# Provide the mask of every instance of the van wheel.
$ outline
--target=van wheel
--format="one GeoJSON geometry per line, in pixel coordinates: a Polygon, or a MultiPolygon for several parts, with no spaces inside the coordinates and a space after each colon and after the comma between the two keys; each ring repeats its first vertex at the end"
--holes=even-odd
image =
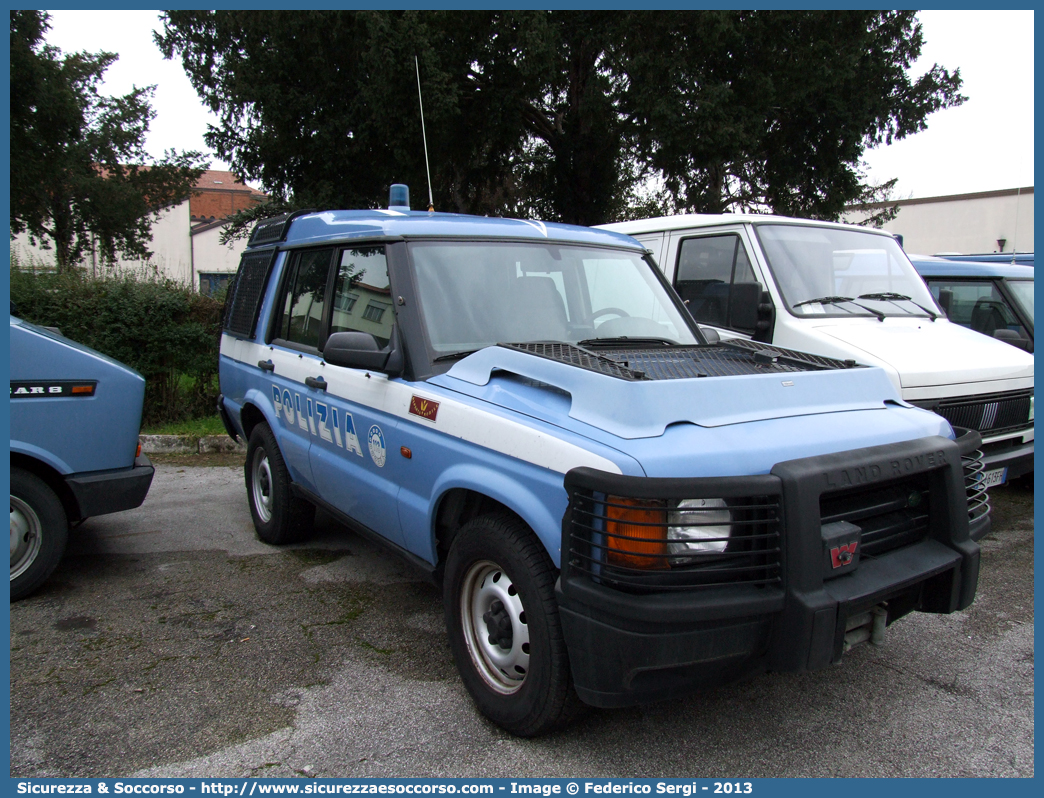
{"type": "Polygon", "coordinates": [[[290,488],[291,482],[288,471],[270,427],[264,422],[255,425],[249,438],[245,468],[245,479],[251,514],[258,537],[264,542],[275,545],[280,545],[302,540],[311,533],[316,508],[310,502],[293,496],[290,488]]]}
{"type": "Polygon", "coordinates": [[[10,480],[10,592],[12,601],[23,598],[38,588],[55,570],[64,552],[68,535],[68,520],[60,500],[50,486],[36,475],[20,468],[12,468],[10,480]]]}
{"type": "Polygon", "coordinates": [[[529,528],[509,514],[495,514],[474,519],[463,526],[454,538],[447,558],[444,585],[444,605],[452,652],[462,679],[481,712],[498,725],[519,736],[530,737],[545,733],[570,720],[578,706],[554,593],[556,570],[542,545],[529,528]]]}

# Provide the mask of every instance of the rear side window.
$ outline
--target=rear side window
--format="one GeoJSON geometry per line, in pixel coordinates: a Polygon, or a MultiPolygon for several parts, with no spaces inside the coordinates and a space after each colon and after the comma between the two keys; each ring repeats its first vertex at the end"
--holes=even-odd
{"type": "Polygon", "coordinates": [[[225,330],[233,334],[248,337],[253,336],[271,265],[275,255],[274,251],[246,252],[242,257],[238,271],[226,294],[225,330]]]}
{"type": "Polygon", "coordinates": [[[754,283],[755,277],[747,253],[739,236],[735,234],[685,239],[681,245],[675,287],[693,317],[699,322],[722,327],[732,327],[729,311],[729,303],[732,287],[735,283],[754,283]]]}
{"type": "Polygon", "coordinates": [[[284,294],[281,305],[282,311],[277,337],[291,343],[318,348],[325,315],[327,287],[333,249],[325,249],[296,253],[284,286],[284,294]]]}

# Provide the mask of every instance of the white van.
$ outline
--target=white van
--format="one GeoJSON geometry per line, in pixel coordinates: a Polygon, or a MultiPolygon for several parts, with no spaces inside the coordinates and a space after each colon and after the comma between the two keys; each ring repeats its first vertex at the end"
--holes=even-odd
{"type": "Polygon", "coordinates": [[[987,486],[999,485],[1033,470],[1033,356],[1016,348],[949,322],[896,240],[886,232],[855,226],[767,215],[728,214],[724,215],[683,215],[604,225],[606,229],[630,235],[645,244],[700,326],[715,330],[722,339],[742,337],[820,355],[884,368],[907,402],[937,412],[956,426],[978,430],[983,436],[987,486]]]}

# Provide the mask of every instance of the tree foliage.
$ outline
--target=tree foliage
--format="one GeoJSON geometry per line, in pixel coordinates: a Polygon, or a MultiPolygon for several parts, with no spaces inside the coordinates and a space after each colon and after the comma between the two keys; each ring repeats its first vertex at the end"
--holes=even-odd
{"type": "Polygon", "coordinates": [[[20,318],[39,325],[58,327],[64,336],[95,349],[134,368],[146,378],[145,422],[150,423],[172,422],[213,414],[218,391],[217,369],[222,310],[221,303],[175,281],[150,279],[130,274],[93,278],[80,272],[38,273],[20,267],[14,260],[10,277],[11,299],[20,318]]]}
{"type": "Polygon", "coordinates": [[[54,248],[57,267],[63,271],[74,269],[93,245],[110,263],[120,253],[133,257],[148,257],[151,225],[158,211],[186,199],[205,167],[198,153],[168,151],[162,159],[150,163],[144,149],[145,134],[155,114],[149,103],[154,87],[137,88],[122,97],[103,97],[99,91],[105,71],[119,57],[110,53],[63,53],[43,41],[49,26],[46,12],[20,10],[11,12],[11,233],[28,232],[33,240],[54,248]]]}
{"type": "Polygon", "coordinates": [[[919,132],[932,112],[962,102],[960,73],[935,66],[914,80],[909,72],[922,47],[922,32],[913,11],[694,12],[586,11],[292,11],[170,11],[156,40],[167,58],[179,57],[195,88],[222,122],[209,130],[207,141],[237,172],[264,185],[276,207],[374,207],[382,204],[390,182],[426,187],[414,58],[419,59],[435,207],[458,212],[522,215],[586,224],[669,211],[761,210],[836,219],[847,204],[885,199],[894,183],[867,186],[861,164],[865,149],[919,132]]]}

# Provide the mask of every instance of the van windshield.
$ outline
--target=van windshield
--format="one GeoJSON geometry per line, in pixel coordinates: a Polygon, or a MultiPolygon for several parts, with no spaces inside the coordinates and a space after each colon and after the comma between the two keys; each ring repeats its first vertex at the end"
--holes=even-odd
{"type": "Polygon", "coordinates": [[[637,252],[547,243],[414,241],[408,245],[411,266],[418,291],[423,322],[436,357],[469,352],[498,343],[549,341],[580,343],[649,340],[657,343],[695,345],[697,341],[685,318],[649,265],[637,252]]]}
{"type": "Polygon", "coordinates": [[[935,316],[942,314],[927,288],[895,240],[888,236],[855,230],[799,225],[758,224],[754,227],[776,283],[789,310],[799,317],[848,316],[935,316]]]}

